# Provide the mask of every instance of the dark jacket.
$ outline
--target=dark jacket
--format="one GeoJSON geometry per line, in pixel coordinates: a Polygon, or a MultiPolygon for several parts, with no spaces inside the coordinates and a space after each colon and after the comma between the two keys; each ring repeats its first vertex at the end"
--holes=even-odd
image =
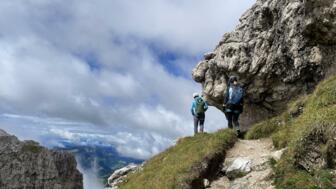
{"type": "MultiPolygon", "coordinates": [[[[228,85],[227,89],[224,95],[224,104],[225,106],[224,111],[227,112],[242,113],[243,111],[244,98],[241,98],[240,102],[237,104],[232,104],[228,103],[229,99],[229,90],[232,84],[231,84],[229,85],[228,85]]],[[[237,86],[241,87],[240,85],[237,86]]]]}

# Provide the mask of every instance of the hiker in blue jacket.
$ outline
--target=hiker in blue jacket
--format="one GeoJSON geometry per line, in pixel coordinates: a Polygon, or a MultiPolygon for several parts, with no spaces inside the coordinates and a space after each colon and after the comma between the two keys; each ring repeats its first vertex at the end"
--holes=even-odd
{"type": "Polygon", "coordinates": [[[205,111],[206,112],[208,108],[208,104],[207,103],[198,93],[194,93],[193,95],[193,99],[191,107],[191,112],[194,118],[194,134],[197,134],[198,132],[198,126],[200,126],[200,133],[203,133],[204,131],[205,111]]]}
{"type": "Polygon", "coordinates": [[[240,134],[239,116],[243,111],[243,100],[244,92],[242,88],[238,83],[238,78],[235,76],[230,76],[228,84],[227,89],[224,96],[224,103],[223,108],[224,106],[224,112],[228,122],[228,127],[233,130],[233,125],[235,126],[238,137],[240,134]]]}

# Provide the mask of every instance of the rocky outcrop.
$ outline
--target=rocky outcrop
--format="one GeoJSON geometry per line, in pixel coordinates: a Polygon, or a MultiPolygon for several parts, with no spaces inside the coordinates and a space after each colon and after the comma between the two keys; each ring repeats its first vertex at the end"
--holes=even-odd
{"type": "Polygon", "coordinates": [[[205,55],[203,60],[194,68],[192,75],[194,80],[202,84],[204,95],[210,104],[222,109],[224,92],[227,86],[228,76],[233,75],[240,77],[240,82],[246,90],[245,99],[245,111],[242,115],[242,125],[247,127],[254,123],[283,111],[288,101],[301,94],[310,92],[319,81],[329,75],[336,73],[336,0],[257,0],[256,4],[241,17],[240,22],[235,31],[225,34],[214,51],[205,55]]]}
{"type": "Polygon", "coordinates": [[[251,170],[251,166],[252,160],[248,158],[240,157],[233,159],[226,159],[225,162],[223,170],[222,170],[229,179],[233,179],[240,176],[248,174],[251,170]]]}
{"type": "Polygon", "coordinates": [[[105,189],[118,189],[118,185],[122,183],[129,173],[134,172],[142,168],[141,167],[141,166],[134,164],[130,164],[128,165],[113,172],[113,173],[108,179],[108,187],[105,189]]]}
{"type": "Polygon", "coordinates": [[[76,161],[73,155],[67,152],[64,152],[49,150],[42,147],[37,143],[33,141],[20,141],[14,136],[9,135],[4,131],[0,129],[0,189],[18,189],[20,188],[33,189],[37,188],[42,189],[82,189],[83,187],[82,174],[77,170],[76,165],[77,167],[76,161]]]}
{"type": "Polygon", "coordinates": [[[298,145],[294,151],[295,164],[308,172],[312,172],[323,169],[336,169],[336,123],[329,125],[325,125],[322,123],[318,123],[320,124],[316,124],[310,128],[300,140],[298,143],[298,145]]]}

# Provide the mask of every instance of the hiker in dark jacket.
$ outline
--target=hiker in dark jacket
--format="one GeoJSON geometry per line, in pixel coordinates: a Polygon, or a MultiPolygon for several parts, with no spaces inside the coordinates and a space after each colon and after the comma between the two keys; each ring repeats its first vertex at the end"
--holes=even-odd
{"type": "Polygon", "coordinates": [[[204,131],[205,111],[206,112],[208,108],[208,104],[207,103],[198,93],[194,93],[193,95],[193,99],[191,107],[191,112],[194,118],[194,134],[197,134],[198,132],[198,126],[200,126],[200,132],[203,133],[204,131]]]}
{"type": "Polygon", "coordinates": [[[224,112],[228,122],[228,127],[233,130],[233,125],[235,126],[238,137],[240,134],[239,116],[243,111],[243,99],[244,93],[242,88],[238,83],[238,78],[235,76],[230,76],[226,92],[224,96],[224,103],[223,108],[224,106],[224,112]]]}

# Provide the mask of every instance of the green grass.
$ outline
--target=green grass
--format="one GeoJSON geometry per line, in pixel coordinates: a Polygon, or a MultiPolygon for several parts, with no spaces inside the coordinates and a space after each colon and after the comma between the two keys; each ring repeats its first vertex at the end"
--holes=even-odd
{"type": "Polygon", "coordinates": [[[328,169],[335,169],[336,161],[336,143],[335,139],[336,119],[336,75],[319,84],[313,94],[301,98],[289,104],[288,110],[281,115],[254,125],[247,133],[246,138],[250,139],[254,139],[267,137],[271,137],[276,148],[288,147],[287,151],[279,162],[274,166],[275,174],[275,183],[277,188],[304,189],[311,189],[315,188],[325,189],[332,188],[332,180],[335,176],[328,169]],[[312,171],[300,166],[300,160],[306,157],[311,150],[310,145],[316,146],[319,148],[324,160],[328,163],[322,167],[312,167],[312,171]]]}
{"type": "Polygon", "coordinates": [[[253,139],[266,138],[270,136],[273,133],[279,130],[279,129],[282,124],[282,119],[280,119],[277,117],[271,119],[258,123],[249,130],[248,131],[245,136],[245,138],[249,139],[253,139]]]}
{"type": "Polygon", "coordinates": [[[36,153],[34,154],[39,153],[43,150],[43,149],[44,148],[38,145],[39,144],[31,143],[24,143],[24,145],[22,147],[22,151],[25,152],[36,153]]]}
{"type": "MultiPolygon", "coordinates": [[[[280,130],[284,131],[283,132],[278,134],[280,135],[276,137],[282,137],[281,138],[285,137],[287,138],[290,133],[286,132],[287,130],[286,126],[291,124],[292,120],[293,121],[303,113],[303,110],[306,105],[308,98],[308,96],[304,96],[292,102],[290,102],[286,111],[280,115],[263,121],[256,124],[249,129],[245,137],[247,139],[254,139],[267,138],[278,132],[280,130]]],[[[284,146],[284,144],[283,144],[278,146],[284,146]]]]}
{"type": "Polygon", "coordinates": [[[235,135],[231,130],[225,129],[212,134],[199,134],[194,137],[188,137],[180,139],[176,145],[155,156],[146,162],[142,171],[134,173],[128,175],[126,181],[120,185],[120,189],[181,189],[190,187],[191,183],[198,179],[202,179],[205,175],[204,174],[207,170],[211,161],[223,161],[225,153],[225,151],[232,147],[237,139],[235,135]],[[209,165],[205,166],[204,162],[209,165]]]}

